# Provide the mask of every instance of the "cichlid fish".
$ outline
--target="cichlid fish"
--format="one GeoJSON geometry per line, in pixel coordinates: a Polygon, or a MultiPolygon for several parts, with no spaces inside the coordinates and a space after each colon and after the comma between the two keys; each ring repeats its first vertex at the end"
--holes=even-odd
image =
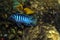
{"type": "Polygon", "coordinates": [[[37,22],[37,19],[34,19],[33,16],[28,16],[28,15],[15,13],[16,14],[12,14],[9,18],[9,20],[16,22],[17,25],[23,24],[27,26],[32,26],[30,25],[35,26],[37,22]]]}
{"type": "Polygon", "coordinates": [[[34,14],[34,11],[28,8],[24,8],[24,12],[27,14],[34,14]]]}

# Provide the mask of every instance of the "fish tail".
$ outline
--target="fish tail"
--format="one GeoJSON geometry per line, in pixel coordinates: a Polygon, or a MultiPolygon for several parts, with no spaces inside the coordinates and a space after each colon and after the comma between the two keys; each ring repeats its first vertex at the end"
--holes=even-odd
{"type": "Polygon", "coordinates": [[[34,19],[33,21],[33,25],[36,25],[37,23],[37,19],[34,19]]]}

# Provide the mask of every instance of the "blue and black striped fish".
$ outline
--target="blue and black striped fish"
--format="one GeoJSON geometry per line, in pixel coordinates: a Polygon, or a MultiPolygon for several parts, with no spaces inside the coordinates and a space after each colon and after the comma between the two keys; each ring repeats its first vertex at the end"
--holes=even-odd
{"type": "Polygon", "coordinates": [[[34,19],[33,16],[28,16],[28,15],[15,13],[16,14],[12,14],[9,18],[10,20],[16,22],[16,24],[19,24],[17,25],[23,24],[27,26],[32,26],[30,25],[35,26],[37,22],[37,19],[34,19]]]}

